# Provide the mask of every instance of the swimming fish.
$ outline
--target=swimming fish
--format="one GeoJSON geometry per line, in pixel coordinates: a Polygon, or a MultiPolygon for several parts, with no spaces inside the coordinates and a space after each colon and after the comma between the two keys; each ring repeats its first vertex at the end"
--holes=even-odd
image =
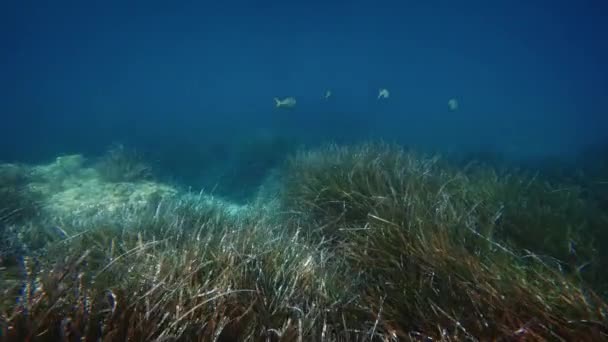
{"type": "Polygon", "coordinates": [[[327,90],[325,93],[324,97],[323,98],[323,99],[327,99],[332,96],[332,94],[331,90],[327,90]]]}
{"type": "Polygon", "coordinates": [[[69,237],[69,233],[68,235],[67,232],[60,227],[58,226],[53,226],[52,225],[51,230],[57,234],[62,238],[67,238],[69,237]]]}
{"type": "Polygon", "coordinates": [[[291,108],[295,107],[296,103],[296,99],[293,97],[289,97],[282,99],[277,98],[275,97],[274,99],[276,108],[291,108]]]}
{"type": "Polygon", "coordinates": [[[459,106],[458,102],[455,98],[451,98],[448,102],[448,110],[452,112],[457,110],[459,106]]]}
{"type": "Polygon", "coordinates": [[[382,99],[386,99],[389,98],[390,94],[388,90],[384,88],[382,88],[379,90],[378,99],[384,98],[382,99]]]}

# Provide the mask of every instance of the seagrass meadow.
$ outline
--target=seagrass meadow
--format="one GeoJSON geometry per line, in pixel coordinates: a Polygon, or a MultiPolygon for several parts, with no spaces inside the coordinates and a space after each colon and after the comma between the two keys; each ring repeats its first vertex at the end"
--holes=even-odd
{"type": "Polygon", "coordinates": [[[608,163],[603,160],[554,172],[541,166],[511,167],[477,160],[465,161],[423,154],[394,145],[373,142],[356,145],[330,145],[293,152],[246,204],[235,204],[211,193],[185,190],[154,178],[146,163],[120,146],[112,149],[107,155],[92,162],[79,155],[61,156],[48,165],[0,165],[0,341],[597,341],[608,340],[608,247],[608,163]]]}

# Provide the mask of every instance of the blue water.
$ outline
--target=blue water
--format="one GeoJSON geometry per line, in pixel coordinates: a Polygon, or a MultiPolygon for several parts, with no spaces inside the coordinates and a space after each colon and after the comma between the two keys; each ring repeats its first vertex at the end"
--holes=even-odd
{"type": "Polygon", "coordinates": [[[273,145],[284,147],[333,141],[347,143],[376,138],[398,142],[419,148],[449,153],[485,149],[517,157],[566,156],[608,137],[608,43],[608,1],[275,1],[100,1],[4,1],[0,7],[0,113],[1,117],[0,160],[34,162],[48,160],[61,153],[100,154],[113,142],[120,142],[146,152],[166,170],[171,169],[179,177],[195,179],[218,165],[253,164],[258,150],[243,148],[248,143],[280,141],[273,145]],[[293,111],[275,110],[274,97],[295,96],[299,104],[293,111]],[[388,88],[392,96],[386,101],[377,101],[378,88],[388,88]],[[454,96],[460,103],[459,111],[448,112],[447,101],[454,96]],[[328,88],[335,95],[327,101],[320,99],[328,88]]]}

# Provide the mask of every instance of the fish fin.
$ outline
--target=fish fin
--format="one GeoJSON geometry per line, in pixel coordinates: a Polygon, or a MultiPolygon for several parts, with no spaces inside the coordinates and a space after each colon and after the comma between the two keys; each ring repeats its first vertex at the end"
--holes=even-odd
{"type": "Polygon", "coordinates": [[[277,107],[280,107],[281,103],[279,99],[275,97],[274,99],[275,103],[276,108],[277,107]]]}

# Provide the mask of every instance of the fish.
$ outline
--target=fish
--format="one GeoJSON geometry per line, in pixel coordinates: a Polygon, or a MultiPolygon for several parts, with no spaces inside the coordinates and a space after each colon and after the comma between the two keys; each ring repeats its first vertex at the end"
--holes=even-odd
{"type": "Polygon", "coordinates": [[[453,98],[452,98],[448,101],[448,110],[451,112],[458,110],[459,105],[457,99],[453,98]]]}
{"type": "Polygon", "coordinates": [[[295,107],[296,103],[296,99],[293,97],[287,97],[283,99],[280,99],[275,97],[274,99],[276,108],[291,108],[295,107]]]}
{"type": "Polygon", "coordinates": [[[567,244],[568,252],[568,258],[567,260],[571,270],[573,271],[575,275],[580,276],[581,271],[591,264],[591,261],[586,262],[582,263],[577,253],[577,244],[573,239],[569,239],[567,244]]]}
{"type": "Polygon", "coordinates": [[[61,227],[57,226],[51,226],[51,230],[59,236],[59,237],[64,238],[68,238],[69,236],[69,234],[64,230],[61,227]]]}
{"type": "Polygon", "coordinates": [[[327,99],[332,96],[332,94],[331,90],[327,90],[325,93],[324,97],[323,98],[323,99],[327,99]]]}
{"type": "Polygon", "coordinates": [[[379,93],[377,98],[380,99],[385,99],[389,98],[390,94],[388,90],[384,88],[380,88],[382,89],[379,89],[379,93]]]}

